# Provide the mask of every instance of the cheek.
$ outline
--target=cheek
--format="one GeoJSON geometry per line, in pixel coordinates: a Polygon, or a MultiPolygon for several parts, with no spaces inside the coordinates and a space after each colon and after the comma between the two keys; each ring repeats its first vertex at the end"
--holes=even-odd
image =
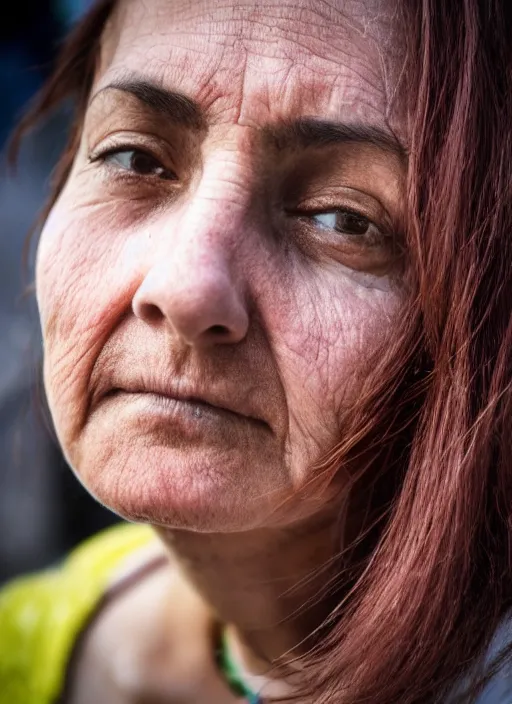
{"type": "Polygon", "coordinates": [[[84,421],[87,407],[87,389],[91,371],[99,351],[131,299],[131,295],[136,286],[138,258],[131,238],[114,236],[106,224],[113,213],[107,214],[104,208],[78,208],[69,213],[57,204],[49,217],[42,233],[38,251],[36,273],[36,288],[43,335],[45,356],[44,369],[46,390],[59,437],[66,453],[84,421]]]}
{"type": "Polygon", "coordinates": [[[269,329],[273,330],[272,343],[287,401],[289,417],[289,452],[299,473],[304,473],[341,439],[343,417],[357,398],[362,376],[370,358],[382,344],[399,307],[400,299],[397,293],[377,280],[373,283],[367,280],[364,285],[342,267],[338,266],[331,269],[301,271],[289,288],[293,293],[279,302],[269,320],[269,329]]]}

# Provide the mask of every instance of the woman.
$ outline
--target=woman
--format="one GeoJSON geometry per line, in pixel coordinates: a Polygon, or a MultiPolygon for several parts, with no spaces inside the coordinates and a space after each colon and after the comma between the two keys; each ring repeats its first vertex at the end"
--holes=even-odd
{"type": "Polygon", "coordinates": [[[510,530],[512,500],[510,411],[512,286],[510,12],[503,1],[388,0],[319,2],[112,0],[97,4],[68,40],[52,79],[23,127],[30,125],[66,98],[74,97],[77,113],[67,152],[62,156],[39,245],[36,278],[45,349],[45,383],[59,442],[79,478],[96,498],[129,521],[152,525],[159,541],[146,528],[129,526],[82,549],[59,573],[10,587],[3,598],[4,642],[10,644],[2,675],[10,702],[232,702],[288,698],[315,703],[490,701],[484,687],[509,656],[506,648],[489,651],[498,628],[506,623],[512,595],[510,530]],[[46,646],[34,647],[36,629],[46,646]]]}

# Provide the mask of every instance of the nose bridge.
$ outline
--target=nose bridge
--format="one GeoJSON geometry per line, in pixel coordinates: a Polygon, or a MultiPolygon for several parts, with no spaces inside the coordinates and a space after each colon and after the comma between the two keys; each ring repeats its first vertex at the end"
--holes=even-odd
{"type": "Polygon", "coordinates": [[[251,193],[250,183],[236,159],[230,154],[223,158],[219,155],[210,159],[195,187],[188,193],[180,210],[173,215],[163,214],[158,220],[158,247],[154,250],[156,255],[133,301],[133,310],[138,317],[152,323],[166,319],[173,329],[189,344],[238,341],[245,336],[248,324],[247,284],[244,269],[243,243],[248,234],[251,193]]]}
{"type": "Polygon", "coordinates": [[[172,258],[183,253],[185,261],[190,257],[199,265],[205,264],[213,259],[221,259],[229,266],[233,265],[244,241],[244,234],[250,226],[248,217],[252,202],[251,187],[251,176],[248,172],[248,167],[244,166],[232,151],[213,154],[206,164],[198,182],[192,191],[178,218],[176,235],[164,232],[163,237],[166,243],[166,249],[172,258]]]}

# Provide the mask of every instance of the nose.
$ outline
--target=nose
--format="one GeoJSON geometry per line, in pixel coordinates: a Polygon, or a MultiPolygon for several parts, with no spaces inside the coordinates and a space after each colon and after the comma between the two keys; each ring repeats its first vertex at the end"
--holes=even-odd
{"type": "Polygon", "coordinates": [[[142,281],[132,300],[132,308],[135,315],[149,325],[158,325],[165,321],[181,339],[190,346],[206,346],[218,344],[233,344],[245,339],[249,325],[249,313],[240,275],[234,275],[233,238],[227,228],[211,227],[193,216],[180,220],[178,235],[165,231],[164,236],[171,242],[165,249],[165,254],[157,255],[142,281]]]}

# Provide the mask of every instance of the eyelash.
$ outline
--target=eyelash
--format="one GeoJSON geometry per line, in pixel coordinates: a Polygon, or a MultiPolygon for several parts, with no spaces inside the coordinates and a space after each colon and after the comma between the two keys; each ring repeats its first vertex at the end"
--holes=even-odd
{"type": "MultiPolygon", "coordinates": [[[[288,215],[294,215],[302,219],[307,219],[309,226],[336,233],[337,237],[345,237],[347,241],[364,240],[370,246],[377,246],[382,245],[383,241],[389,238],[385,231],[363,213],[350,207],[333,207],[329,208],[310,210],[304,210],[293,212],[289,211],[288,215]],[[348,233],[321,223],[312,226],[314,217],[321,217],[325,218],[332,215],[336,218],[341,215],[354,219],[367,225],[368,230],[374,229],[374,235],[369,237],[366,233],[348,233]]],[[[160,159],[148,150],[136,145],[125,144],[109,148],[89,156],[89,163],[100,163],[119,172],[124,172],[124,176],[131,178],[150,178],[165,181],[175,181],[179,179],[173,171],[164,167],[160,159]],[[138,172],[128,166],[109,164],[109,159],[123,154],[129,154],[149,159],[156,167],[162,169],[162,173],[167,172],[167,176],[157,174],[143,173],[138,172]]]]}
{"type": "Polygon", "coordinates": [[[348,227],[352,218],[353,225],[362,224],[365,229],[364,232],[350,232],[321,222],[313,225],[314,229],[335,233],[336,238],[344,238],[347,242],[358,243],[364,241],[367,246],[381,246],[389,236],[384,228],[378,225],[365,214],[351,207],[337,207],[297,212],[300,218],[306,218],[310,226],[314,218],[344,218],[348,227]]]}
{"type": "Polygon", "coordinates": [[[174,171],[163,166],[161,159],[153,154],[150,150],[142,148],[137,145],[127,145],[112,147],[96,153],[92,153],[89,157],[89,163],[100,163],[119,172],[124,172],[124,175],[130,178],[157,178],[163,180],[174,181],[179,180],[174,171]],[[116,165],[109,163],[109,159],[122,154],[130,154],[144,157],[153,162],[156,167],[162,169],[162,172],[167,172],[169,176],[163,178],[157,174],[139,173],[128,166],[116,165]]]}

